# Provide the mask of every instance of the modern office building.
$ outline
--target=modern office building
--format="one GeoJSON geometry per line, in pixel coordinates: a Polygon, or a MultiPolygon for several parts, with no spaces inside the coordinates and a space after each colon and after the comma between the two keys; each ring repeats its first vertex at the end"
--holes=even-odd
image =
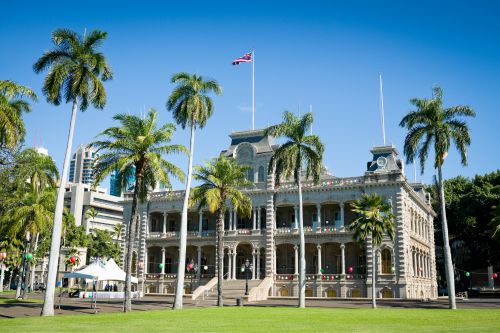
{"type": "MultiPolygon", "coordinates": [[[[110,195],[116,196],[120,197],[122,194],[122,189],[118,181],[117,176],[118,171],[116,170],[111,173],[110,178],[110,195]]],[[[128,174],[127,180],[126,191],[131,191],[134,187],[135,182],[135,178],[134,174],[130,174],[129,176],[128,174]]],[[[135,170],[135,166],[131,169],[135,170]]]]}
{"type": "Polygon", "coordinates": [[[91,185],[93,182],[93,163],[96,156],[96,152],[91,148],[85,145],[80,145],[74,153],[70,162],[69,176],[68,181],[71,183],[81,183],[91,185]]]}
{"type": "MultiPolygon", "coordinates": [[[[433,220],[435,214],[431,208],[429,195],[421,184],[410,184],[405,176],[402,162],[394,145],[373,147],[364,174],[355,177],[341,178],[331,175],[325,167],[318,184],[302,179],[307,284],[306,297],[370,297],[372,273],[376,269],[376,293],[378,297],[410,299],[437,298],[437,288],[433,220]],[[376,261],[374,266],[371,241],[361,246],[353,240],[353,234],[348,227],[355,218],[351,203],[365,193],[378,193],[391,204],[395,218],[395,240],[384,237],[382,245],[375,251],[376,261]]],[[[276,185],[273,176],[268,174],[268,162],[278,146],[261,129],[232,133],[230,146],[221,153],[251,167],[248,178],[254,185],[244,191],[252,198],[253,208],[251,218],[241,218],[231,208],[226,214],[224,224],[224,276],[229,286],[246,276],[240,269],[247,259],[252,265],[251,277],[257,288],[264,288],[264,293],[273,296],[298,296],[298,256],[299,250],[298,227],[298,199],[297,186],[289,180],[276,185]]],[[[147,293],[171,293],[175,288],[183,191],[151,192],[147,201],[139,207],[140,223],[133,265],[140,282],[138,287],[147,293]]],[[[195,263],[201,269],[190,275],[200,287],[209,282],[215,275],[215,216],[205,209],[199,212],[192,208],[188,218],[187,262],[195,263]]],[[[124,203],[124,224],[130,220],[131,198],[127,193],[124,203]]],[[[185,288],[190,290],[190,281],[187,277],[185,288]]]]}

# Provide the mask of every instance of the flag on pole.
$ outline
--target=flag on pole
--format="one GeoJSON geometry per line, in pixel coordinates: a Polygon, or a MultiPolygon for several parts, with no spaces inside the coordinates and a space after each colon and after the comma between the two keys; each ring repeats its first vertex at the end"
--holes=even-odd
{"type": "Polygon", "coordinates": [[[251,52],[246,54],[241,57],[238,58],[232,62],[232,65],[238,65],[243,62],[252,62],[252,54],[251,52]]]}

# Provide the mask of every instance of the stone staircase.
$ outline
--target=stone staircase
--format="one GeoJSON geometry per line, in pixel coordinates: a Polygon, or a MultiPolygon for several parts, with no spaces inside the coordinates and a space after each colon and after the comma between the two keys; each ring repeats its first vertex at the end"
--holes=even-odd
{"type": "MultiPolygon", "coordinates": [[[[223,297],[224,305],[236,305],[236,299],[245,297],[245,280],[224,280],[223,285],[223,297]]],[[[197,300],[197,306],[208,306],[215,305],[217,301],[217,285],[216,285],[204,295],[199,297],[197,300]]],[[[261,280],[249,280],[248,283],[249,287],[249,291],[260,284],[261,280]]]]}

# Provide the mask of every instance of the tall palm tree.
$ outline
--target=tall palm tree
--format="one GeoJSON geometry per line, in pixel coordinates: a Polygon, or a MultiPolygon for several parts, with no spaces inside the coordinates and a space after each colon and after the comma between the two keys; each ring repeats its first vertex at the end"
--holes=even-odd
{"type": "Polygon", "coordinates": [[[274,173],[275,183],[279,185],[281,177],[287,180],[293,178],[298,187],[299,211],[299,236],[300,240],[299,287],[299,308],[305,308],[305,271],[306,267],[305,258],[305,243],[303,225],[302,186],[303,168],[305,168],[305,180],[312,178],[314,182],[318,183],[321,171],[324,146],[317,135],[306,135],[313,123],[313,115],[311,112],[307,113],[302,117],[298,117],[286,110],[283,114],[283,120],[281,124],[275,125],[270,127],[265,130],[265,134],[277,137],[284,137],[287,141],[275,151],[269,163],[268,172],[274,173]]]}
{"type": "Polygon", "coordinates": [[[15,147],[24,139],[25,131],[24,123],[22,117],[22,112],[31,112],[31,107],[28,100],[37,101],[37,95],[29,88],[8,80],[0,80],[0,148],[4,148],[11,149],[15,147]]]}
{"type": "Polygon", "coordinates": [[[95,219],[99,214],[99,212],[93,207],[92,207],[88,209],[87,210],[85,214],[85,218],[86,220],[91,222],[92,224],[92,229],[91,233],[93,233],[94,226],[93,223],[95,219]]]}
{"type": "Polygon", "coordinates": [[[35,149],[29,148],[19,153],[19,154],[16,158],[15,173],[16,181],[18,187],[22,187],[28,180],[31,186],[31,190],[40,193],[43,189],[48,187],[55,188],[59,175],[57,167],[52,157],[38,153],[35,149]]]}
{"type": "Polygon", "coordinates": [[[174,309],[182,309],[183,305],[184,279],[186,267],[187,224],[188,210],[192,172],[192,164],[194,153],[194,146],[195,132],[196,128],[202,129],[213,112],[214,108],[213,103],[209,95],[211,93],[218,95],[222,94],[222,89],[215,80],[206,80],[201,76],[193,75],[183,72],[172,75],[171,82],[178,84],[171,94],[167,102],[167,109],[172,112],[175,120],[184,130],[188,125],[191,131],[190,142],[190,152],[188,162],[188,169],[182,213],[181,217],[179,255],[174,305],[174,309]]]}
{"type": "Polygon", "coordinates": [[[369,241],[371,242],[372,250],[372,307],[376,309],[376,290],[377,258],[376,253],[382,242],[384,234],[392,240],[394,239],[395,228],[393,220],[394,218],[391,205],[385,202],[380,195],[374,193],[372,194],[363,194],[362,198],[352,203],[353,211],[357,214],[357,218],[349,225],[349,229],[354,232],[353,239],[358,242],[363,246],[369,241]]]}
{"type": "Polygon", "coordinates": [[[54,296],[60,245],[65,187],[68,174],[76,115],[79,106],[81,111],[85,111],[91,105],[98,109],[103,109],[106,103],[106,93],[102,82],[112,78],[112,72],[103,54],[97,51],[107,37],[107,33],[96,29],[83,38],[73,31],[66,29],[57,29],[52,34],[53,49],[45,52],[32,67],[36,74],[48,69],[48,73],[44,81],[43,92],[50,104],[59,105],[63,99],[67,103],[72,102],[72,110],[62,174],[57,197],[52,236],[47,279],[47,286],[42,313],[43,316],[54,316],[54,296]]]}
{"type": "Polygon", "coordinates": [[[449,309],[456,309],[454,272],[449,242],[442,171],[442,166],[447,155],[452,140],[461,155],[461,165],[467,165],[467,155],[466,151],[471,141],[469,129],[465,121],[460,117],[475,117],[475,113],[471,107],[460,105],[447,108],[443,108],[442,97],[444,91],[437,85],[433,90],[433,97],[429,99],[412,98],[409,102],[418,109],[410,112],[400,121],[400,127],[405,127],[408,131],[404,144],[404,152],[407,162],[412,164],[415,159],[420,159],[421,173],[423,174],[430,147],[434,144],[434,166],[438,171],[438,186],[440,195],[441,215],[445,268],[448,291],[449,309]]]}
{"type": "Polygon", "coordinates": [[[120,240],[123,229],[123,225],[122,223],[118,223],[114,225],[113,235],[115,236],[117,240],[120,240]]]}
{"type": "Polygon", "coordinates": [[[239,216],[246,217],[251,217],[252,204],[251,199],[239,189],[253,184],[246,180],[246,174],[249,167],[240,165],[233,159],[228,159],[222,155],[220,157],[212,160],[204,166],[199,166],[195,167],[195,171],[194,178],[202,183],[193,189],[190,200],[190,205],[197,205],[200,211],[203,207],[207,207],[211,213],[215,213],[217,226],[216,248],[218,287],[217,292],[218,296],[217,301],[217,306],[223,306],[222,294],[223,274],[223,264],[224,254],[223,250],[224,218],[228,202],[237,210],[239,216]]]}
{"type": "Polygon", "coordinates": [[[135,233],[139,217],[138,210],[139,201],[144,202],[150,189],[154,188],[159,181],[170,189],[170,175],[184,182],[184,174],[178,167],[162,158],[162,154],[187,153],[187,149],[181,145],[169,145],[176,126],[169,123],[157,128],[157,112],[152,108],[144,118],[132,115],[122,114],[116,115],[112,118],[120,123],[121,127],[111,127],[102,132],[99,136],[105,136],[106,139],[91,143],[91,147],[95,147],[99,151],[104,151],[96,158],[94,166],[95,184],[100,183],[104,177],[117,170],[118,183],[126,186],[130,170],[135,167],[135,183],[132,201],[132,209],[127,230],[125,265],[126,269],[125,304],[124,309],[125,313],[131,311],[131,279],[133,246],[135,239],[135,233]]]}

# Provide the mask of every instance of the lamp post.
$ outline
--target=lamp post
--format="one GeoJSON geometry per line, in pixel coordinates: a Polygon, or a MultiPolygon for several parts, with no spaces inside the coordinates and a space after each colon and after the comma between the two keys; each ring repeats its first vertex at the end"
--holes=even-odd
{"type": "Polygon", "coordinates": [[[245,291],[245,295],[248,295],[248,283],[249,275],[251,272],[251,271],[253,268],[249,261],[248,257],[245,261],[244,265],[241,269],[241,271],[245,273],[246,284],[245,291]]]}
{"type": "Polygon", "coordinates": [[[195,262],[192,259],[190,263],[190,264],[187,265],[187,269],[190,274],[191,278],[190,284],[190,288],[191,294],[193,291],[193,275],[197,273],[198,271],[198,265],[193,263],[195,262]]]}
{"type": "Polygon", "coordinates": [[[5,252],[1,252],[0,255],[0,271],[1,269],[0,278],[0,292],[3,292],[5,266],[5,260],[7,256],[7,253],[5,252]]]}

